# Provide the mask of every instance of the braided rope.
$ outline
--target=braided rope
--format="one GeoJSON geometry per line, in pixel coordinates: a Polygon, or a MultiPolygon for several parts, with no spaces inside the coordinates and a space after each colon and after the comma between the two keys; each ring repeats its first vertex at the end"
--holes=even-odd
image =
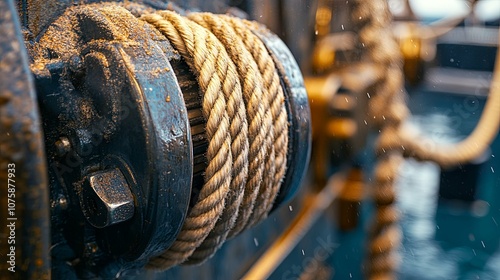
{"type": "MultiPolygon", "coordinates": [[[[269,105],[271,101],[269,95],[264,94],[262,77],[258,71],[256,63],[252,58],[245,47],[241,42],[233,29],[226,25],[224,21],[218,16],[210,13],[194,13],[189,15],[190,19],[212,32],[221,42],[225,47],[230,57],[236,64],[243,90],[243,95],[247,108],[249,127],[250,146],[249,159],[250,164],[249,169],[249,179],[247,183],[246,189],[251,190],[265,190],[267,186],[260,187],[262,179],[270,176],[263,176],[264,168],[268,166],[262,163],[271,161],[274,166],[274,160],[270,157],[266,158],[266,154],[273,150],[272,141],[272,117],[269,111],[269,105]]],[[[225,240],[227,235],[234,225],[238,208],[240,203],[239,202],[235,210],[230,207],[226,207],[223,214],[214,229],[207,238],[190,258],[191,263],[203,260],[212,255],[225,240]]],[[[251,193],[252,202],[255,202],[255,195],[251,193]]],[[[244,223],[240,219],[237,223],[244,223]]],[[[274,172],[266,168],[266,171],[274,172]]],[[[247,221],[248,217],[242,217],[247,221]]],[[[239,191],[243,194],[244,190],[239,191]]]]}
{"type": "Polygon", "coordinates": [[[373,117],[373,121],[382,131],[376,147],[376,151],[378,160],[375,169],[374,188],[373,195],[376,206],[376,219],[372,229],[372,233],[369,239],[368,256],[367,279],[394,279],[393,272],[397,266],[396,248],[400,245],[401,233],[397,224],[399,212],[395,205],[395,189],[394,185],[398,169],[403,159],[401,151],[393,148],[380,140],[398,130],[407,113],[406,105],[400,106],[403,98],[401,96],[403,82],[402,71],[402,65],[398,46],[390,31],[391,17],[386,1],[382,0],[371,1],[355,0],[353,4],[353,21],[358,24],[359,40],[365,51],[366,59],[381,67],[379,77],[375,84],[370,102],[369,115],[373,117]]]}
{"type": "MultiPolygon", "coordinates": [[[[223,210],[226,196],[231,183],[232,163],[231,138],[235,143],[239,133],[245,134],[244,130],[230,132],[230,127],[228,112],[233,112],[232,122],[238,122],[241,129],[245,120],[238,108],[245,108],[236,103],[242,100],[241,91],[234,64],[230,60],[224,48],[214,36],[198,25],[185,19],[173,12],[166,11],[155,14],[144,15],[140,18],[154,26],[168,38],[185,59],[189,66],[199,74],[198,81],[203,92],[203,112],[207,119],[206,131],[209,142],[207,154],[208,165],[205,172],[205,183],[200,192],[198,200],[190,211],[181,231],[172,246],[161,255],[150,260],[149,266],[158,269],[165,269],[182,262],[188,258],[192,253],[203,241],[214,227],[223,210]],[[233,139],[231,134],[237,134],[233,139]],[[227,105],[234,105],[233,109],[227,105]]],[[[246,172],[244,163],[239,162],[242,172],[246,172]]],[[[241,176],[237,176],[241,181],[245,181],[241,176]]],[[[245,147],[245,144],[239,143],[240,147],[245,147]]],[[[238,128],[237,124],[231,128],[238,128]]],[[[235,159],[240,159],[237,155],[235,159]]],[[[248,137],[239,137],[244,139],[248,137]]]]}
{"type": "Polygon", "coordinates": [[[184,59],[192,71],[196,74],[200,88],[204,92],[202,108],[207,121],[206,130],[209,145],[206,156],[209,163],[205,173],[205,182],[200,192],[198,199],[190,211],[179,234],[171,247],[159,256],[151,259],[148,268],[163,270],[181,263],[193,264],[201,262],[213,255],[226,239],[237,234],[242,230],[254,225],[264,218],[271,209],[286,171],[286,158],[288,150],[288,121],[284,100],[284,95],[274,63],[264,44],[251,30],[253,24],[226,16],[203,13],[190,14],[188,19],[173,12],[163,11],[152,14],[144,14],[140,18],[152,25],[165,35],[184,59]]]}
{"type": "MultiPolygon", "coordinates": [[[[268,169],[266,163],[266,169],[274,178],[264,183],[264,188],[270,191],[268,199],[266,194],[258,195],[262,202],[261,205],[255,206],[251,216],[250,221],[245,228],[249,228],[266,218],[267,214],[271,209],[275,198],[279,191],[280,186],[286,171],[286,160],[288,145],[288,125],[287,114],[284,101],[285,99],[284,95],[274,61],[263,43],[252,31],[262,27],[256,23],[244,20],[238,20],[232,17],[222,16],[227,23],[232,26],[246,47],[250,52],[254,60],[257,62],[258,68],[263,78],[265,88],[271,100],[271,111],[273,120],[274,132],[274,139],[273,146],[275,150],[275,164],[276,170],[268,169]]],[[[234,231],[233,234],[237,233],[239,231],[234,231]]]]}

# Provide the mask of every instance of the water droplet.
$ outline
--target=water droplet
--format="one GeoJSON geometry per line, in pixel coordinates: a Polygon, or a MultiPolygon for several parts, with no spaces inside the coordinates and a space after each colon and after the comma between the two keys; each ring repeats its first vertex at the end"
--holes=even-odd
{"type": "Polygon", "coordinates": [[[494,172],[495,174],[493,167],[490,167],[493,174],[494,172]]]}
{"type": "Polygon", "coordinates": [[[303,249],[300,251],[302,251],[302,255],[305,255],[305,253],[303,249]]]}
{"type": "Polygon", "coordinates": [[[344,25],[342,23],[341,27],[343,31],[344,29],[344,25]]]}
{"type": "Polygon", "coordinates": [[[258,240],[255,238],[254,239],[255,246],[259,246],[258,240]]]}
{"type": "Polygon", "coordinates": [[[371,97],[370,93],[367,92],[367,93],[368,98],[372,98],[371,97]]]}
{"type": "Polygon", "coordinates": [[[453,57],[452,59],[451,57],[450,62],[452,62],[453,64],[454,60],[453,57]]]}
{"type": "Polygon", "coordinates": [[[483,247],[484,249],[485,247],[485,245],[483,241],[481,241],[481,243],[483,247]]]}
{"type": "Polygon", "coordinates": [[[293,211],[293,208],[290,204],[289,206],[289,210],[292,211],[293,211]]]}

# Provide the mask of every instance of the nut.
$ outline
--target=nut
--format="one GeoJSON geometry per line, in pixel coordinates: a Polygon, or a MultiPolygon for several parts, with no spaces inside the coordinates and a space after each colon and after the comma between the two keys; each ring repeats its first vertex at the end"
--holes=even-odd
{"type": "Polygon", "coordinates": [[[81,203],[84,215],[89,223],[96,228],[102,228],[128,220],[134,216],[134,199],[123,173],[118,169],[112,169],[96,172],[91,174],[85,178],[82,188],[81,203]]]}

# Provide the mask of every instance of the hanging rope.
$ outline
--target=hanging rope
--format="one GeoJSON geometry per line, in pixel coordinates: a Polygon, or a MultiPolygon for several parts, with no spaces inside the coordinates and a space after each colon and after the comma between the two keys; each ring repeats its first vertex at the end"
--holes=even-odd
{"type": "MultiPolygon", "coordinates": [[[[360,47],[367,57],[361,58],[380,66],[379,78],[376,82],[371,95],[369,114],[381,131],[381,138],[398,130],[407,113],[407,109],[401,96],[403,83],[402,70],[402,61],[399,54],[399,49],[389,27],[391,16],[385,0],[370,1],[357,0],[353,3],[353,21],[358,24],[360,47]],[[387,104],[396,104],[388,108],[387,104]]],[[[373,185],[374,185],[373,195],[376,208],[376,219],[369,238],[368,255],[368,260],[366,272],[368,279],[394,279],[393,272],[398,264],[395,252],[401,238],[401,233],[397,224],[399,213],[395,205],[395,189],[394,185],[398,168],[403,160],[401,151],[388,148],[384,143],[379,141],[376,146],[377,162],[375,168],[373,185]]]]}
{"type": "Polygon", "coordinates": [[[255,224],[265,217],[271,209],[286,170],[286,156],[288,144],[288,124],[283,93],[274,63],[262,42],[251,32],[252,24],[231,17],[206,13],[190,14],[188,19],[168,10],[144,15],[140,18],[152,25],[165,35],[180,54],[197,77],[203,96],[203,112],[207,122],[206,132],[209,145],[206,155],[208,166],[205,173],[205,183],[201,190],[197,201],[189,212],[181,231],[172,246],[159,256],[151,259],[148,265],[150,268],[162,270],[181,263],[199,263],[213,255],[226,239],[255,224]]]}

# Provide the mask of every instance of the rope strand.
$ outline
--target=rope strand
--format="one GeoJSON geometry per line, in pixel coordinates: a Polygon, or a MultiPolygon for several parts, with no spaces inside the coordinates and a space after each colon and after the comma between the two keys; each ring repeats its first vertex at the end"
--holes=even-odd
{"type": "Polygon", "coordinates": [[[443,166],[451,166],[468,162],[480,156],[498,134],[500,123],[500,47],[497,51],[497,60],[488,100],[478,125],[471,135],[464,140],[454,145],[436,145],[432,150],[421,143],[430,143],[401,129],[401,124],[408,113],[402,94],[403,80],[401,72],[401,57],[395,41],[389,31],[391,16],[386,2],[382,0],[367,1],[357,0],[354,3],[353,19],[359,26],[359,39],[366,51],[367,60],[382,66],[379,80],[376,84],[370,103],[370,114],[381,129],[381,133],[377,142],[375,150],[378,160],[375,170],[375,178],[373,195],[376,206],[376,217],[370,242],[367,275],[369,279],[394,279],[394,271],[398,264],[398,259],[395,252],[400,243],[401,234],[397,224],[399,217],[399,212],[395,206],[395,194],[394,183],[403,155],[415,157],[420,160],[431,160],[443,166]]]}

